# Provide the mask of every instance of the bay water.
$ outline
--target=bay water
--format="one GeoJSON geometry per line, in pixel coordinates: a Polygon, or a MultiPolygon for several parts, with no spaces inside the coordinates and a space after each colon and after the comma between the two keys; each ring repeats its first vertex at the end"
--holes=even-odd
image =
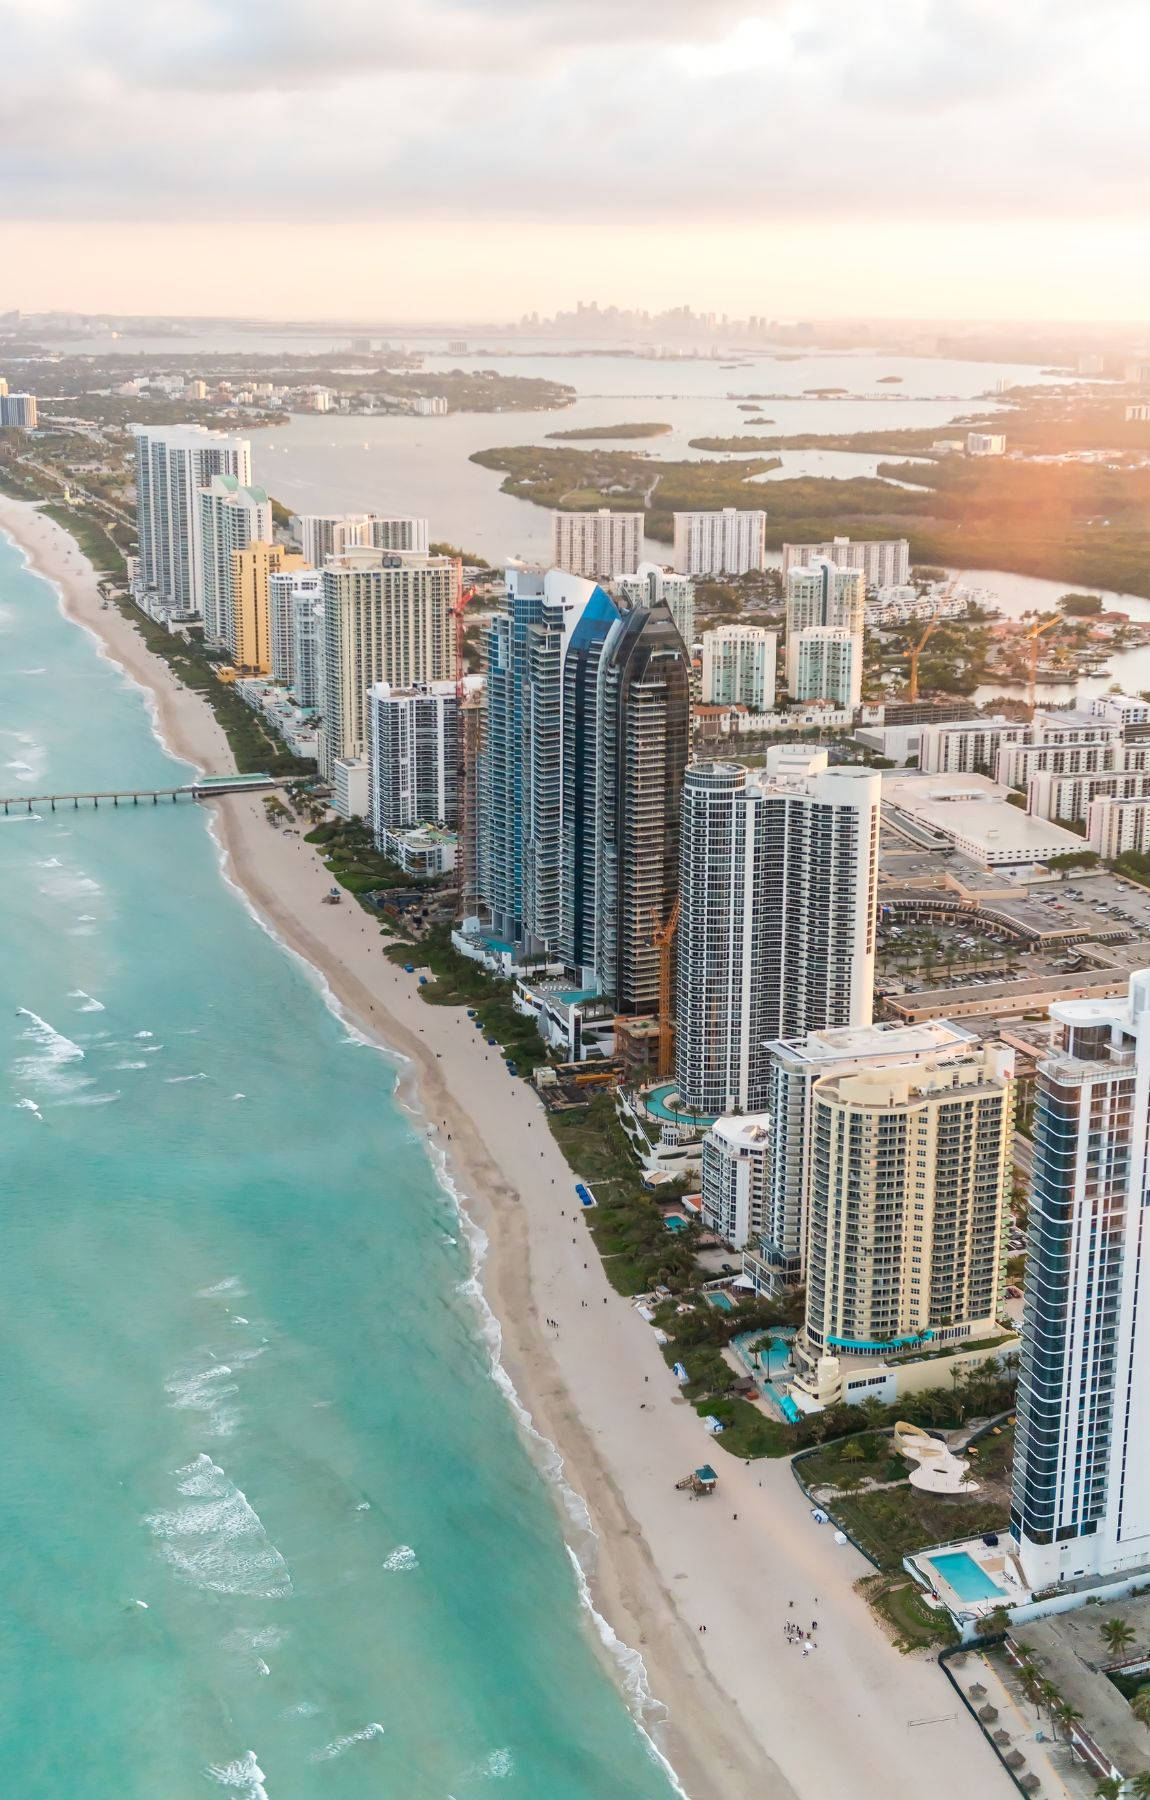
{"type": "MultiPolygon", "coordinates": [[[[495,1331],[478,1298],[467,1230],[430,1160],[422,1126],[395,1098],[395,1067],[326,1006],[316,978],[269,936],[224,881],[207,813],[191,803],[0,815],[0,1696],[0,1793],[28,1800],[192,1800],[218,1791],[249,1800],[551,1796],[551,1800],[665,1800],[674,1790],[601,1654],[552,1495],[494,1377],[495,1331]]],[[[58,609],[56,593],[0,535],[0,794],[176,784],[188,773],[156,740],[143,696],[58,609]]]]}

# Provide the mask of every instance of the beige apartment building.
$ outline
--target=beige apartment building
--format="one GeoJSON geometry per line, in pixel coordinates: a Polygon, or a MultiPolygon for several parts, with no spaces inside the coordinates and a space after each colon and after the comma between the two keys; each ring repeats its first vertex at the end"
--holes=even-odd
{"type": "Polygon", "coordinates": [[[991,1042],[892,1067],[838,1071],[817,1081],[812,1092],[806,1264],[806,1317],[796,1348],[798,1400],[818,1406],[875,1395],[886,1402],[908,1388],[899,1365],[915,1364],[922,1377],[909,1385],[948,1385],[952,1361],[936,1354],[949,1348],[977,1350],[979,1341],[1002,1336],[997,1320],[1003,1288],[1013,1121],[1013,1051],[991,1042]]]}
{"type": "Polygon", "coordinates": [[[321,772],[330,777],[334,761],[364,758],[369,747],[367,690],[382,682],[403,690],[455,678],[454,615],[460,592],[459,564],[451,557],[387,552],[363,548],[329,560],[323,572],[324,719],[320,751],[321,772]]]}
{"type": "Polygon", "coordinates": [[[235,667],[248,673],[267,674],[271,671],[271,649],[269,587],[271,574],[297,572],[308,567],[302,555],[284,550],[280,545],[258,540],[232,552],[231,583],[231,602],[226,623],[228,647],[235,667]]]}

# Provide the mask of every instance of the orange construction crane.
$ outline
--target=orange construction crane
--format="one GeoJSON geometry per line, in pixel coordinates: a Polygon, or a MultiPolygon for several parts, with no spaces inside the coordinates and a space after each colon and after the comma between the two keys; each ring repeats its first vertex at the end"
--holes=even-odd
{"type": "Polygon", "coordinates": [[[680,915],[680,899],[677,895],[670,917],[665,925],[660,923],[657,914],[653,914],[651,943],[659,952],[658,1076],[663,1080],[673,1074],[674,1026],[672,1014],[672,949],[680,915]]]}
{"type": "Polygon", "coordinates": [[[1044,620],[1039,620],[1026,631],[1024,639],[1028,646],[1029,668],[1028,701],[1033,714],[1036,704],[1036,684],[1039,653],[1039,641],[1043,635],[1064,622],[1062,615],[1055,615],[1044,620]]]}
{"type": "Polygon", "coordinates": [[[918,697],[918,678],[919,660],[921,653],[941,622],[937,617],[928,622],[924,631],[918,641],[909,651],[909,679],[907,697],[909,701],[916,701],[918,697]]]}

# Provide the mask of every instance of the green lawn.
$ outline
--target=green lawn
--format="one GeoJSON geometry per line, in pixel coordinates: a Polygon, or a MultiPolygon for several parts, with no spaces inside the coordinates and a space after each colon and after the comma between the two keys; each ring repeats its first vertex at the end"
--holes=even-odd
{"type": "Polygon", "coordinates": [[[904,1653],[918,1649],[939,1648],[959,1642],[959,1636],[947,1612],[930,1608],[918,1586],[911,1577],[904,1575],[900,1577],[878,1576],[865,1579],[859,1586],[872,1609],[892,1627],[897,1648],[904,1653]]]}

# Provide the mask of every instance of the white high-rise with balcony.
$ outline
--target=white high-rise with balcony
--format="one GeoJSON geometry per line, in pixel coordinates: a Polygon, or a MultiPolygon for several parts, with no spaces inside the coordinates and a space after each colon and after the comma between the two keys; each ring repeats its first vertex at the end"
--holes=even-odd
{"type": "Polygon", "coordinates": [[[703,633],[702,644],[701,696],[703,704],[743,704],[756,711],[771,711],[775,705],[777,638],[773,631],[754,626],[724,625],[703,633]]]}
{"type": "Polygon", "coordinates": [[[861,703],[863,636],[838,627],[814,626],[801,631],[788,642],[788,689],[794,702],[823,701],[842,709],[857,707],[861,703]]]}
{"type": "Polygon", "coordinates": [[[1147,1199],[1150,1132],[1150,969],[1132,974],[1126,997],[1060,1002],[1051,1008],[1053,1046],[1038,1068],[1026,1286],[1011,1520],[1025,1577],[1033,1589],[1150,1568],[1150,1252],[1147,1199]]]}
{"type": "Polygon", "coordinates": [[[836,567],[861,571],[867,589],[902,588],[909,582],[909,542],[906,538],[895,540],[852,540],[848,537],[835,536],[832,540],[819,543],[797,544],[784,543],[782,550],[782,567],[785,578],[794,567],[809,567],[822,560],[830,561],[836,567]]]}
{"type": "Polygon", "coordinates": [[[205,640],[212,643],[231,643],[233,635],[235,566],[232,555],[256,542],[271,543],[273,526],[270,496],[262,489],[245,486],[234,475],[216,475],[198,492],[197,529],[199,540],[196,561],[199,583],[197,610],[202,614],[205,640]]]}
{"type": "Polygon", "coordinates": [[[632,575],[637,572],[642,555],[645,514],[641,512],[623,512],[604,508],[593,512],[555,512],[553,516],[554,565],[558,569],[593,580],[603,580],[615,574],[632,575]]]}
{"type": "Polygon", "coordinates": [[[428,551],[429,525],[427,518],[368,514],[346,514],[342,515],[299,515],[294,522],[304,557],[314,568],[321,569],[328,556],[341,556],[349,549],[365,547],[425,555],[428,551]]]}
{"type": "Polygon", "coordinates": [[[811,1098],[816,1083],[825,1075],[916,1063],[932,1056],[962,1052],[975,1041],[973,1033],[945,1019],[906,1026],[883,1021],[863,1026],[815,1030],[803,1036],[767,1043],[767,1110],[772,1122],[768,1169],[765,1178],[761,1237],[754,1267],[748,1268],[760,1290],[775,1291],[799,1283],[803,1277],[811,1144],[811,1098]]]}
{"type": "Polygon", "coordinates": [[[828,1073],[816,1081],[810,1094],[810,1152],[807,1197],[804,1324],[796,1345],[796,1387],[816,1405],[834,1404],[844,1397],[844,1360],[853,1375],[873,1365],[875,1386],[885,1388],[891,1361],[900,1354],[995,1340],[1005,1277],[1004,1246],[1012,1158],[1014,1052],[999,1042],[943,1051],[912,1062],[828,1073]]]}
{"type": "Polygon", "coordinates": [[[731,763],[701,762],[689,766],[684,780],[680,842],[680,919],[677,937],[677,1084],[680,1102],[688,1111],[712,1117],[763,1110],[768,1098],[767,1041],[829,1026],[869,1025],[873,1004],[880,777],[866,770],[825,768],[825,753],[805,772],[764,777],[731,763]]]}
{"type": "Polygon", "coordinates": [[[241,488],[251,487],[251,462],[249,441],[191,425],[167,427],[133,426],[139,550],[137,588],[142,605],[157,617],[188,617],[200,609],[202,591],[201,540],[199,528],[199,490],[209,487],[215,475],[232,476],[241,488]]]}
{"type": "Polygon", "coordinates": [[[765,565],[766,511],[725,508],[720,511],[676,512],[674,516],[673,566],[676,571],[692,576],[711,577],[761,571],[765,565]]]}
{"type": "MultiPolygon", "coordinates": [[[[323,574],[315,569],[272,572],[269,577],[269,629],[272,678],[294,689],[297,683],[297,615],[303,610],[313,619],[315,608],[322,602],[323,574]]],[[[314,696],[314,672],[308,672],[307,682],[314,696]]],[[[316,706],[315,697],[300,701],[301,705],[316,706]]]]}
{"type": "Polygon", "coordinates": [[[662,602],[666,603],[687,650],[692,650],[695,636],[695,596],[693,579],[653,563],[641,562],[633,576],[614,572],[607,585],[611,595],[629,602],[632,606],[650,608],[662,602]]]}
{"type": "Polygon", "coordinates": [[[367,698],[369,688],[384,681],[402,689],[455,678],[454,609],[459,597],[458,566],[452,558],[385,553],[363,548],[328,561],[323,574],[324,719],[320,743],[320,768],[329,778],[336,759],[357,761],[366,757],[369,737],[367,698]]]}

